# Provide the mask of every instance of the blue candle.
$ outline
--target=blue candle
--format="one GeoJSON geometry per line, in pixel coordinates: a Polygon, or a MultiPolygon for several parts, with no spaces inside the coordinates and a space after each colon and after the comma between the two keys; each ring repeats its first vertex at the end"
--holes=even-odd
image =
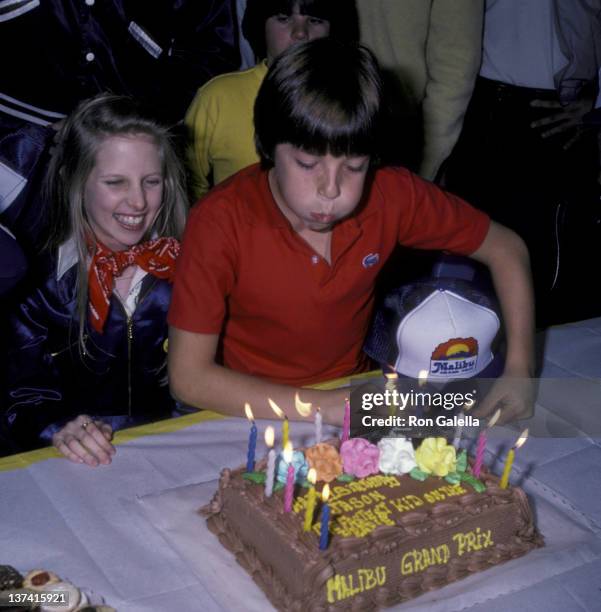
{"type": "Polygon", "coordinates": [[[257,435],[257,428],[254,421],[252,411],[249,404],[247,402],[245,405],[245,410],[247,418],[251,421],[251,427],[249,437],[247,457],[247,463],[246,470],[249,474],[254,471],[255,463],[255,454],[257,435]]]}
{"type": "Polygon", "coordinates": [[[322,509],[321,524],[319,548],[321,550],[326,550],[328,546],[329,538],[329,527],[330,509],[327,500],[329,496],[329,485],[325,484],[322,494],[323,504],[322,509]]]}
{"type": "Polygon", "coordinates": [[[247,458],[247,466],[246,471],[250,473],[254,471],[255,461],[255,454],[257,434],[257,427],[253,421],[251,428],[249,438],[247,458]]]}

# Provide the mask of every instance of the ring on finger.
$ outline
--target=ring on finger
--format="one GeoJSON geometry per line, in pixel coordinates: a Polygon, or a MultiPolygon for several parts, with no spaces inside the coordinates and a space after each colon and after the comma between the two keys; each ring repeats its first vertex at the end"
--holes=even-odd
{"type": "Polygon", "coordinates": [[[85,430],[86,430],[88,426],[93,422],[89,420],[82,422],[81,427],[85,430]]]}

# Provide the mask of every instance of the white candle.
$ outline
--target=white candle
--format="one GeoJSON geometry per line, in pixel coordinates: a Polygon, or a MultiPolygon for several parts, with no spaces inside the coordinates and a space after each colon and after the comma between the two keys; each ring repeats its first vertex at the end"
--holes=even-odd
{"type": "MultiPolygon", "coordinates": [[[[454,436],[453,442],[453,446],[458,450],[460,446],[461,439],[463,428],[463,424],[459,424],[456,429],[455,438],[454,436]]],[[[464,417],[464,412],[462,411],[458,413],[458,417],[461,421],[464,417]]]]}
{"type": "Polygon", "coordinates": [[[321,412],[319,406],[316,411],[315,420],[315,432],[316,444],[321,443],[322,439],[322,417],[321,412]]]}

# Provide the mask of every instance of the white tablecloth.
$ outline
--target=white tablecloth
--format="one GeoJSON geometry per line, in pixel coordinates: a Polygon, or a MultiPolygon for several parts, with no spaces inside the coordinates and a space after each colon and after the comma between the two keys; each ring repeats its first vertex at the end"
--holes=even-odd
{"type": "MultiPolygon", "coordinates": [[[[175,432],[138,438],[119,446],[112,465],[94,469],[51,458],[22,469],[0,472],[0,563],[9,563],[22,570],[38,567],[50,569],[79,586],[90,588],[121,612],[187,610],[270,610],[264,596],[208,531],[196,511],[214,492],[219,472],[224,466],[235,467],[244,463],[249,425],[239,418],[200,423],[175,432]]],[[[570,438],[532,438],[517,454],[512,480],[528,490],[547,546],[524,557],[469,578],[400,606],[401,610],[540,611],[601,611],[601,444],[598,439],[586,436],[570,438]]],[[[566,326],[548,332],[545,367],[556,377],[559,368],[571,378],[601,375],[601,319],[576,325],[566,336],[566,326]],[[588,355],[572,344],[575,338],[589,349],[588,355]]],[[[489,445],[485,462],[499,468],[512,435],[508,438],[493,438],[489,445]]],[[[311,443],[312,425],[292,424],[294,446],[311,443]]],[[[538,408],[537,418],[569,408],[557,397],[538,408]]],[[[258,443],[258,457],[266,450],[258,443]]]]}

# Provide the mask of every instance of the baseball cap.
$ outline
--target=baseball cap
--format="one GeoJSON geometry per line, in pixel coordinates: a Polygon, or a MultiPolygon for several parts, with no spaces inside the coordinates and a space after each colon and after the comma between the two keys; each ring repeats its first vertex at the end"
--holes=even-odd
{"type": "Polygon", "coordinates": [[[491,378],[498,376],[502,367],[502,361],[493,354],[494,343],[500,328],[497,303],[489,293],[470,282],[454,278],[433,278],[419,281],[402,286],[390,292],[376,313],[372,327],[364,347],[365,352],[384,367],[406,377],[424,379],[434,383],[444,383],[476,376],[491,378]]]}

